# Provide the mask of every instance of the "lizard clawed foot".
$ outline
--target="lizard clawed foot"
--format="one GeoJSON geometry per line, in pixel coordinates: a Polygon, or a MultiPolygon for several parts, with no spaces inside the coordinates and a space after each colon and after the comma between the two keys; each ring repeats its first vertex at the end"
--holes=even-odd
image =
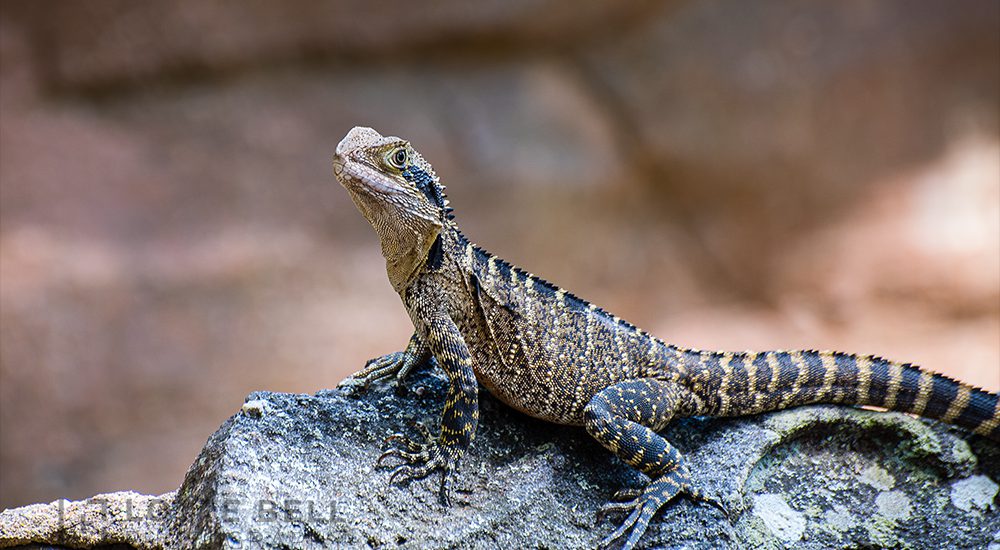
{"type": "MultiPolygon", "coordinates": [[[[421,364],[421,357],[407,351],[401,351],[388,354],[369,360],[363,369],[353,374],[337,385],[351,395],[361,393],[372,384],[391,378],[395,378],[396,390],[400,391],[404,388],[403,382],[409,373],[421,364]]],[[[426,360],[427,365],[433,366],[435,359],[432,357],[426,360]]]]}
{"type": "Polygon", "coordinates": [[[443,506],[450,506],[450,500],[448,496],[448,483],[450,476],[455,472],[454,461],[439,442],[423,424],[417,423],[416,427],[424,441],[423,443],[417,442],[401,434],[393,434],[386,439],[386,443],[398,443],[402,448],[393,447],[385,451],[376,461],[376,467],[382,467],[384,459],[391,458],[399,458],[402,462],[393,468],[389,478],[389,484],[402,484],[428,477],[432,473],[440,469],[442,475],[439,495],[443,506]]]}
{"type": "Polygon", "coordinates": [[[686,471],[674,470],[654,480],[643,489],[626,488],[616,493],[611,502],[601,507],[598,512],[598,520],[609,514],[628,513],[627,517],[617,529],[602,540],[600,544],[601,549],[612,547],[620,541],[623,549],[633,549],[647,529],[650,522],[660,508],[680,494],[685,494],[696,500],[712,504],[726,512],[719,501],[706,495],[691,485],[686,471]]]}

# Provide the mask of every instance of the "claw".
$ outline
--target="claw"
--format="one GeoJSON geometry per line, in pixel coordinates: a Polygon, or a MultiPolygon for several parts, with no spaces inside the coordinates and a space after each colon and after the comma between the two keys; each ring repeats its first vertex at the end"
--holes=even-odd
{"type": "Polygon", "coordinates": [[[634,500],[629,502],[613,502],[605,504],[599,508],[596,514],[596,520],[601,521],[609,515],[623,513],[629,513],[634,510],[637,504],[634,500]]]}
{"type": "Polygon", "coordinates": [[[615,492],[611,499],[614,501],[627,501],[636,499],[643,494],[644,490],[643,488],[627,487],[615,492]]]}
{"type": "Polygon", "coordinates": [[[397,476],[402,476],[399,481],[404,483],[421,480],[425,478],[435,470],[438,466],[425,463],[419,466],[415,466],[410,464],[404,464],[399,466],[390,474],[389,483],[391,485],[396,483],[397,476]]]}
{"type": "Polygon", "coordinates": [[[692,487],[688,487],[685,492],[694,500],[701,503],[707,504],[721,511],[728,521],[732,519],[728,510],[722,503],[721,501],[714,497],[707,495],[699,490],[692,487]]]}
{"type": "Polygon", "coordinates": [[[629,513],[627,517],[621,525],[601,541],[601,546],[605,548],[620,544],[621,548],[630,550],[635,547],[647,529],[650,522],[661,507],[681,493],[687,495],[694,500],[712,505],[718,508],[729,518],[729,514],[719,500],[709,496],[692,486],[689,481],[686,472],[674,471],[652,482],[643,489],[627,488],[617,492],[612,501],[600,508],[597,513],[598,520],[611,513],[629,513]]]}
{"type": "Polygon", "coordinates": [[[609,548],[617,541],[624,537],[638,521],[641,511],[641,507],[640,507],[633,510],[623,523],[613,532],[603,539],[598,545],[602,548],[609,548]]]}
{"type": "MultiPolygon", "coordinates": [[[[391,435],[384,440],[384,444],[389,444],[397,442],[400,443],[408,452],[418,453],[426,450],[427,446],[426,444],[417,443],[402,434],[397,433],[391,435]]],[[[426,438],[427,441],[433,441],[432,439],[426,438]]]]}
{"type": "Polygon", "coordinates": [[[383,440],[383,444],[389,444],[396,441],[405,441],[407,438],[402,434],[397,432],[392,434],[388,436],[383,440]]]}
{"type": "Polygon", "coordinates": [[[405,464],[411,464],[411,465],[420,461],[425,461],[429,458],[426,451],[417,453],[407,452],[397,448],[393,448],[386,451],[380,455],[376,462],[376,467],[381,467],[384,459],[391,457],[399,458],[404,461],[405,464]]]}
{"type": "Polygon", "coordinates": [[[453,470],[454,459],[448,453],[425,425],[415,421],[412,426],[420,435],[425,443],[419,443],[400,433],[394,433],[385,439],[385,444],[395,445],[381,454],[376,461],[376,467],[382,467],[387,458],[397,458],[403,461],[390,472],[389,485],[424,479],[436,470],[441,470],[442,475],[439,494],[442,505],[450,506],[448,495],[448,479],[453,470]]]}
{"type": "Polygon", "coordinates": [[[600,521],[609,515],[613,514],[630,512],[640,505],[640,497],[643,495],[644,489],[640,488],[627,487],[615,492],[611,498],[611,501],[600,507],[596,514],[597,521],[600,521]]]}
{"type": "Polygon", "coordinates": [[[627,549],[630,550],[636,546],[648,527],[649,521],[655,512],[651,513],[646,512],[640,512],[639,516],[632,526],[627,539],[623,545],[623,550],[627,549]]]}
{"type": "MultiPolygon", "coordinates": [[[[384,466],[383,461],[388,458],[395,457],[403,458],[398,455],[403,452],[398,449],[393,448],[386,451],[381,454],[377,459],[375,465],[376,468],[380,468],[384,466]]],[[[404,463],[410,463],[408,460],[404,463]]]]}
{"type": "Polygon", "coordinates": [[[368,360],[363,368],[338,384],[350,394],[355,394],[367,389],[369,385],[395,375],[405,366],[406,357],[404,352],[396,352],[368,360]]]}
{"type": "MultiPolygon", "coordinates": [[[[406,464],[396,467],[391,473],[388,481],[389,485],[394,485],[397,481],[397,477],[403,475],[409,475],[409,472],[413,472],[413,466],[406,464]]],[[[412,479],[408,477],[404,479],[412,479]]]]}
{"type": "Polygon", "coordinates": [[[442,469],[441,481],[439,494],[441,503],[444,507],[450,507],[451,504],[450,499],[448,496],[448,490],[447,483],[449,475],[449,469],[442,469]]]}

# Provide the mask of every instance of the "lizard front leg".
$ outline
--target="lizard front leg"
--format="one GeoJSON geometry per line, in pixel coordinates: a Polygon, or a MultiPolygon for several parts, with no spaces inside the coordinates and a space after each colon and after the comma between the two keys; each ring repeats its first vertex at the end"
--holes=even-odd
{"type": "Polygon", "coordinates": [[[624,522],[601,543],[605,548],[624,538],[623,549],[633,548],[646,530],[650,521],[661,507],[681,493],[722,508],[716,500],[706,496],[691,484],[688,468],[680,452],[655,431],[662,430],[673,417],[691,415],[698,408],[697,399],[689,390],[676,383],[654,379],[639,379],[623,382],[606,388],[594,396],[585,408],[585,429],[597,440],[631,466],[640,470],[651,478],[651,482],[641,490],[623,490],[616,494],[615,500],[631,499],[627,502],[614,502],[602,508],[601,513],[620,512],[629,514],[624,522]]]}
{"type": "Polygon", "coordinates": [[[371,384],[394,376],[397,387],[401,387],[406,378],[416,367],[424,365],[433,365],[434,359],[429,346],[425,343],[418,333],[414,331],[405,350],[388,354],[369,360],[364,368],[342,381],[339,385],[350,393],[354,393],[365,389],[371,384]]]}
{"type": "Polygon", "coordinates": [[[435,439],[425,427],[420,427],[423,442],[414,441],[399,434],[390,437],[389,441],[398,442],[402,447],[388,450],[378,459],[379,466],[387,457],[398,457],[404,462],[396,467],[390,476],[390,483],[424,478],[438,470],[442,471],[440,494],[443,505],[449,504],[447,483],[455,471],[459,460],[468,448],[475,435],[478,423],[478,388],[469,351],[457,327],[450,317],[440,312],[426,320],[428,332],[427,343],[432,353],[449,378],[449,388],[441,419],[440,434],[435,439]]]}

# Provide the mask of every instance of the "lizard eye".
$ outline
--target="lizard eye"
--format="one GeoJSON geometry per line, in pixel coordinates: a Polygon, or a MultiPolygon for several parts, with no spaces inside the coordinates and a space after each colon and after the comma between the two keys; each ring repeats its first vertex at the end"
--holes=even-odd
{"type": "Polygon", "coordinates": [[[389,158],[390,164],[399,169],[403,169],[405,168],[408,156],[405,148],[400,148],[395,150],[389,158]]]}

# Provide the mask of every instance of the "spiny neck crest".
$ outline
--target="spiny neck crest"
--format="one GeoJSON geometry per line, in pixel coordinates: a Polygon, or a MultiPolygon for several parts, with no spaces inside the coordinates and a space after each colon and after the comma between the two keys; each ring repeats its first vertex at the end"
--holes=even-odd
{"type": "Polygon", "coordinates": [[[402,177],[407,181],[411,183],[426,197],[428,201],[439,209],[442,215],[442,221],[454,219],[453,211],[445,191],[445,187],[426,163],[427,169],[426,169],[414,163],[406,166],[401,173],[402,177]]]}

